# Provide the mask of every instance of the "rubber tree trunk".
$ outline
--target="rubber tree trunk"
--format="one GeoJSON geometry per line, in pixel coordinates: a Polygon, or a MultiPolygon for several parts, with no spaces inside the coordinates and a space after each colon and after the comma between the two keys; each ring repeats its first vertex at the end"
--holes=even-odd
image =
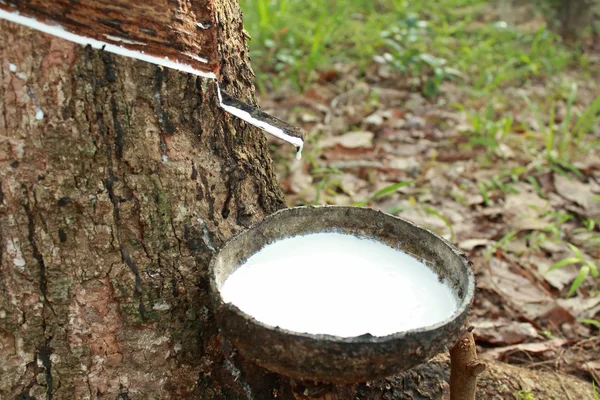
{"type": "MultiPolygon", "coordinates": [[[[449,363],[445,357],[379,382],[340,387],[291,382],[242,360],[222,337],[208,308],[206,269],[212,253],[230,236],[285,205],[276,181],[263,134],[222,112],[217,106],[214,82],[83,47],[0,20],[0,399],[296,399],[305,397],[347,399],[439,399],[448,392],[449,363]]],[[[240,12],[234,0],[215,0],[221,72],[225,89],[240,99],[253,103],[252,81],[240,12]]],[[[565,387],[580,399],[591,393],[590,386],[565,376],[558,382],[554,374],[541,375],[497,364],[483,374],[479,398],[514,398],[522,376],[541,384],[533,391],[537,398],[551,398],[565,387]]]]}
{"type": "MultiPolygon", "coordinates": [[[[237,367],[223,356],[215,325],[207,306],[206,268],[212,253],[227,238],[284,205],[263,134],[218,109],[214,82],[84,47],[4,21],[0,23],[0,398],[43,399],[130,398],[139,399],[230,398],[243,397],[244,387],[236,381],[237,367]]],[[[247,102],[253,103],[252,79],[240,13],[236,1],[215,1],[224,88],[247,102]]]]}

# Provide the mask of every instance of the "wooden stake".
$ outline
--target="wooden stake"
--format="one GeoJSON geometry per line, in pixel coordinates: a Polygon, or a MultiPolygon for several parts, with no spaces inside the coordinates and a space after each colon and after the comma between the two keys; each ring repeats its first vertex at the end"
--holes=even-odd
{"type": "Polygon", "coordinates": [[[451,365],[450,386],[450,400],[475,400],[477,384],[477,376],[486,369],[486,365],[477,359],[476,348],[471,326],[459,339],[450,352],[451,365]]]}

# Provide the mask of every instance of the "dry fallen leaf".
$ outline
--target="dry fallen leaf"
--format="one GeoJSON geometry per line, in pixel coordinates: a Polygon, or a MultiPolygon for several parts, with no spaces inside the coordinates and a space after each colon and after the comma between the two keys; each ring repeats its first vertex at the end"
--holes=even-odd
{"type": "Polygon", "coordinates": [[[520,313],[531,321],[538,321],[543,324],[551,323],[557,326],[565,322],[573,321],[574,317],[566,310],[556,303],[556,300],[550,296],[529,280],[519,273],[515,272],[512,266],[508,263],[502,260],[493,257],[490,261],[490,270],[491,274],[486,272],[478,281],[478,287],[494,290],[502,296],[507,305],[520,313]]]}
{"type": "Polygon", "coordinates": [[[511,230],[523,231],[524,230],[539,230],[545,228],[548,224],[549,220],[546,218],[542,218],[542,214],[548,210],[548,201],[541,198],[535,193],[522,192],[517,194],[511,194],[506,197],[504,208],[505,217],[511,230]]]}
{"type": "Polygon", "coordinates": [[[387,107],[402,106],[409,94],[407,91],[394,89],[390,88],[376,88],[375,93],[379,102],[383,106],[387,107]]]}
{"type": "Polygon", "coordinates": [[[600,311],[600,296],[594,296],[586,298],[578,297],[574,297],[566,299],[558,299],[557,302],[560,306],[566,309],[573,315],[578,319],[591,319],[595,317],[600,311]]]}
{"type": "Polygon", "coordinates": [[[588,371],[596,377],[600,376],[600,358],[596,360],[587,362],[582,365],[584,369],[588,371]]]}
{"type": "Polygon", "coordinates": [[[504,250],[509,253],[511,253],[519,256],[525,254],[529,249],[526,238],[514,238],[504,245],[504,250]]]}
{"type": "Polygon", "coordinates": [[[567,253],[571,252],[568,246],[562,242],[555,242],[550,240],[546,240],[540,243],[539,242],[539,247],[546,252],[550,253],[554,255],[557,254],[567,253]]]}
{"type": "Polygon", "coordinates": [[[491,276],[487,274],[481,278],[479,284],[496,289],[505,297],[516,305],[521,306],[528,303],[548,303],[553,300],[545,293],[523,276],[513,271],[512,267],[508,263],[497,258],[491,258],[490,265],[491,276]]]}
{"type": "Polygon", "coordinates": [[[541,257],[537,255],[529,255],[527,260],[551,286],[561,291],[566,287],[568,287],[578,274],[579,270],[576,266],[572,265],[556,269],[552,271],[548,272],[549,268],[553,265],[553,261],[545,257],[541,257]]]}
{"type": "Polygon", "coordinates": [[[584,252],[589,253],[592,257],[596,258],[600,258],[600,235],[597,234],[597,232],[592,232],[586,231],[584,232],[578,232],[573,234],[570,239],[571,243],[578,247],[584,252]]]}
{"type": "Polygon", "coordinates": [[[477,342],[483,342],[495,345],[512,345],[521,343],[528,339],[534,339],[539,337],[537,330],[530,323],[511,321],[502,319],[496,320],[476,320],[471,322],[475,329],[473,333],[477,342]]]}
{"type": "Polygon", "coordinates": [[[575,319],[573,315],[567,310],[559,305],[555,300],[551,300],[541,303],[529,303],[522,305],[521,310],[523,315],[530,320],[535,320],[541,325],[550,328],[558,327],[565,323],[573,322],[575,319]]]}
{"type": "Polygon", "coordinates": [[[404,171],[415,171],[419,170],[420,162],[414,157],[401,157],[397,158],[393,158],[388,165],[389,168],[404,171]]]}
{"type": "Polygon", "coordinates": [[[572,179],[558,174],[554,174],[554,183],[557,193],[561,196],[581,206],[585,211],[587,216],[591,218],[600,218],[600,201],[597,194],[592,191],[592,185],[583,183],[574,178],[572,179]]]}
{"type": "Polygon", "coordinates": [[[364,131],[357,131],[355,132],[349,132],[339,136],[327,137],[323,139],[319,142],[319,146],[324,149],[339,146],[349,149],[364,148],[369,149],[373,148],[373,141],[374,135],[372,132],[364,131]]]}
{"type": "Polygon", "coordinates": [[[361,105],[365,103],[369,96],[371,92],[371,87],[367,84],[363,82],[360,82],[353,87],[353,88],[346,92],[340,94],[334,98],[331,102],[331,106],[334,110],[339,111],[345,106],[354,105],[361,105]]]}
{"type": "Polygon", "coordinates": [[[512,354],[519,352],[524,352],[533,355],[542,355],[548,358],[556,357],[557,350],[568,341],[564,339],[554,339],[552,340],[543,342],[535,343],[520,344],[503,347],[485,351],[480,354],[480,357],[484,359],[498,360],[502,360],[512,354]]]}
{"type": "Polygon", "coordinates": [[[392,114],[391,110],[378,110],[365,118],[365,119],[361,122],[371,129],[371,127],[378,128],[380,127],[385,123],[383,122],[392,118],[392,114]]]}
{"type": "Polygon", "coordinates": [[[492,240],[486,239],[468,239],[460,242],[458,245],[459,248],[465,251],[470,251],[477,247],[486,247],[494,243],[492,240]]]}

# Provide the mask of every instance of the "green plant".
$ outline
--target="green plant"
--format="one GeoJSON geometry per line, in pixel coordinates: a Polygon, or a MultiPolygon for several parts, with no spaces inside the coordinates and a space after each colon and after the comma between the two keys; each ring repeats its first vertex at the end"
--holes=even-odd
{"type": "Polygon", "coordinates": [[[580,319],[579,322],[594,326],[595,327],[599,329],[600,329],[600,321],[593,319],[580,319]]]}
{"type": "Polygon", "coordinates": [[[498,192],[504,195],[513,194],[518,194],[519,190],[513,185],[523,180],[521,175],[525,172],[525,169],[521,167],[516,167],[509,170],[505,170],[493,175],[490,179],[486,179],[479,182],[477,186],[484,200],[484,204],[487,206],[491,206],[491,199],[490,192],[496,193],[498,192]]]}
{"type": "Polygon", "coordinates": [[[553,340],[555,337],[551,330],[542,330],[538,332],[540,334],[546,338],[548,340],[553,340]]]}
{"type": "Polygon", "coordinates": [[[502,238],[487,249],[485,255],[486,259],[489,259],[492,255],[498,248],[502,248],[512,241],[516,236],[518,232],[516,231],[510,231],[506,234],[502,237],[502,238]]]}
{"type": "Polygon", "coordinates": [[[526,180],[533,186],[535,190],[539,197],[543,198],[545,197],[541,186],[538,180],[533,176],[527,176],[526,180]]]}
{"type": "MultiPolygon", "coordinates": [[[[382,39],[379,33],[396,18],[392,12],[377,13],[373,3],[367,0],[318,0],[309,2],[298,0],[239,0],[244,13],[244,25],[252,37],[250,47],[254,70],[257,74],[257,85],[263,93],[284,86],[293,85],[296,90],[303,91],[318,75],[318,70],[330,70],[333,62],[350,59],[364,67],[382,44],[382,39]]],[[[393,6],[387,5],[387,9],[391,11],[393,6]]]]}
{"type": "Polygon", "coordinates": [[[597,126],[598,122],[600,122],[600,96],[598,96],[584,111],[575,124],[573,128],[573,136],[575,140],[574,148],[579,148],[580,145],[585,135],[593,131],[593,128],[597,126]]]}
{"type": "Polygon", "coordinates": [[[434,216],[437,217],[442,220],[448,229],[449,229],[450,235],[449,241],[453,243],[455,236],[455,234],[453,226],[451,222],[448,218],[438,211],[432,208],[425,205],[423,205],[422,208],[426,213],[434,216]]]}
{"type": "Polygon", "coordinates": [[[388,196],[394,193],[399,189],[412,184],[416,181],[411,180],[409,181],[405,181],[396,183],[385,187],[381,189],[376,192],[366,200],[362,202],[355,203],[354,205],[360,207],[365,206],[377,199],[388,196]]]}
{"type": "MultiPolygon", "coordinates": [[[[470,38],[461,40],[461,45],[455,50],[457,54],[457,67],[467,75],[472,77],[472,84],[474,88],[488,95],[492,92],[512,82],[517,84],[533,77],[539,77],[557,72],[564,69],[571,61],[569,54],[557,45],[558,40],[556,36],[542,27],[535,34],[523,33],[511,27],[494,24],[489,24],[475,31],[468,32],[470,38]]],[[[461,38],[468,33],[462,32],[461,38]]]]}
{"type": "MultiPolygon", "coordinates": [[[[592,232],[596,229],[594,228],[599,225],[600,221],[592,218],[588,218],[590,219],[585,219],[583,222],[583,224],[585,228],[588,232],[592,232]]],[[[575,229],[574,232],[576,232],[580,231],[579,229],[575,229]]]]}
{"type": "Polygon", "coordinates": [[[578,274],[571,285],[567,294],[567,297],[571,297],[589,275],[595,278],[598,278],[598,268],[596,264],[593,260],[586,259],[577,247],[570,243],[566,243],[575,255],[573,256],[564,258],[551,266],[547,271],[549,272],[568,265],[579,265],[580,269],[578,274]]]}
{"type": "Polygon", "coordinates": [[[538,104],[531,101],[528,96],[522,96],[529,109],[535,117],[537,124],[541,130],[540,134],[544,141],[545,157],[551,164],[558,166],[575,173],[581,175],[577,168],[572,165],[571,161],[582,148],[582,144],[584,139],[587,134],[591,133],[600,121],[600,95],[590,103],[578,117],[575,114],[574,104],[577,97],[577,85],[573,84],[565,101],[565,117],[559,125],[556,125],[556,102],[551,102],[547,125],[544,121],[543,114],[540,110],[538,104]]]}
{"type": "Polygon", "coordinates": [[[477,184],[477,186],[484,200],[484,204],[487,206],[491,206],[491,201],[487,185],[484,183],[486,182],[482,182],[477,184]]]}
{"type": "Polygon", "coordinates": [[[468,143],[471,146],[482,146],[492,150],[500,146],[499,145],[512,130],[513,122],[512,116],[508,115],[496,118],[494,109],[492,105],[488,104],[484,113],[477,112],[473,113],[469,116],[469,121],[473,127],[470,133],[470,139],[468,143]]]}
{"type": "Polygon", "coordinates": [[[431,36],[435,34],[434,30],[430,29],[428,22],[420,19],[416,13],[409,13],[381,33],[388,50],[384,55],[379,57],[380,62],[391,64],[398,74],[416,77],[419,82],[421,90],[426,97],[434,97],[440,93],[439,87],[443,81],[453,79],[462,76],[461,72],[449,65],[446,59],[431,54],[430,47],[431,36]]]}
{"type": "Polygon", "coordinates": [[[512,83],[518,85],[533,77],[541,77],[559,73],[571,64],[584,59],[561,46],[558,36],[542,27],[535,33],[524,33],[507,24],[488,23],[475,29],[471,26],[490,4],[485,0],[439,0],[434,6],[429,2],[409,2],[402,0],[375,2],[368,0],[317,0],[309,2],[298,0],[239,0],[244,13],[244,24],[254,39],[250,42],[251,54],[259,88],[264,91],[291,83],[299,90],[305,89],[310,82],[319,75],[314,72],[329,69],[336,62],[351,62],[364,70],[375,56],[392,65],[396,72],[410,79],[415,78],[424,94],[429,97],[439,95],[441,82],[459,78],[473,89],[475,95],[480,94],[488,98],[490,93],[512,83]],[[461,7],[469,7],[470,13],[457,12],[461,7]]]}
{"type": "Polygon", "coordinates": [[[335,196],[338,191],[341,190],[339,177],[342,172],[336,168],[317,168],[312,169],[311,174],[316,181],[317,179],[316,194],[312,205],[324,204],[330,203],[328,196],[335,196]]]}
{"type": "Polygon", "coordinates": [[[528,392],[524,390],[520,390],[515,396],[516,400],[535,400],[535,398],[532,393],[528,392]]]}
{"type": "Polygon", "coordinates": [[[569,213],[557,211],[550,211],[545,213],[544,213],[542,217],[550,218],[551,220],[546,227],[542,228],[541,230],[549,234],[553,237],[561,240],[564,236],[564,230],[562,225],[569,221],[573,220],[573,216],[569,213]]]}

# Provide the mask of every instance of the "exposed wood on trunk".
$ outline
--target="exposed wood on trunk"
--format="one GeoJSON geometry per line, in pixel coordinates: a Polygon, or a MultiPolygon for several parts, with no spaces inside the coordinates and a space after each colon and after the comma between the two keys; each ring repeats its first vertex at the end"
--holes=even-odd
{"type": "Polygon", "coordinates": [[[213,0],[182,1],[154,0],[150,1],[104,0],[82,0],[76,1],[54,0],[5,0],[0,2],[0,9],[10,12],[18,11],[21,15],[31,17],[50,25],[59,25],[69,32],[82,36],[134,50],[142,51],[146,54],[162,58],[167,57],[171,60],[190,65],[201,71],[218,73],[220,61],[217,39],[215,7],[213,0]]]}

